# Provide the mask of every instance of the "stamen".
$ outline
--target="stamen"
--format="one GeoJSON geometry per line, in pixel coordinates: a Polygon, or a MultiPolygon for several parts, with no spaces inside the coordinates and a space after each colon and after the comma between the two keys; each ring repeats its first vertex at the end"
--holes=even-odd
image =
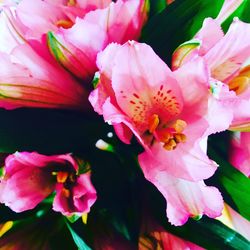
{"type": "Polygon", "coordinates": [[[239,76],[245,76],[249,78],[250,76],[250,65],[249,65],[245,67],[240,71],[239,76]]]}
{"type": "Polygon", "coordinates": [[[67,172],[63,172],[61,171],[57,173],[57,182],[60,183],[65,183],[67,179],[69,174],[67,172]]]}
{"type": "Polygon", "coordinates": [[[236,94],[238,95],[242,93],[249,87],[250,83],[249,78],[245,76],[238,76],[231,80],[228,84],[229,85],[229,89],[235,91],[236,94]]]}
{"type": "Polygon", "coordinates": [[[149,132],[152,133],[155,131],[159,124],[160,120],[159,121],[159,116],[156,114],[154,114],[150,117],[149,122],[149,132]]]}
{"type": "Polygon", "coordinates": [[[186,135],[181,133],[178,133],[174,135],[174,140],[175,138],[176,143],[185,142],[186,142],[186,135]]]}
{"type": "Polygon", "coordinates": [[[170,151],[176,148],[177,144],[174,139],[170,139],[169,141],[165,143],[163,147],[167,150],[170,151]]]}
{"type": "Polygon", "coordinates": [[[71,197],[70,196],[70,190],[65,188],[62,189],[62,194],[67,198],[71,197]]]}
{"type": "Polygon", "coordinates": [[[69,0],[67,5],[70,6],[75,6],[76,5],[76,1],[74,0],[69,0]]]}
{"type": "Polygon", "coordinates": [[[56,25],[57,27],[61,27],[67,29],[72,27],[73,26],[73,22],[70,20],[64,20],[62,19],[58,21],[57,20],[56,25]]]}
{"type": "Polygon", "coordinates": [[[171,127],[175,129],[176,133],[180,133],[186,128],[187,124],[185,121],[179,119],[177,120],[176,121],[171,127]]]}
{"type": "Polygon", "coordinates": [[[235,78],[234,78],[228,83],[229,87],[229,89],[235,91],[236,94],[238,95],[242,93],[249,87],[250,83],[250,65],[249,65],[245,67],[244,67],[235,78]]]}

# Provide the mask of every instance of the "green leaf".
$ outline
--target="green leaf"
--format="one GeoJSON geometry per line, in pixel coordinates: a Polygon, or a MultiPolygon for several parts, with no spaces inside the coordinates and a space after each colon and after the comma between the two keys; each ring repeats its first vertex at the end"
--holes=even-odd
{"type": "Polygon", "coordinates": [[[158,14],[152,17],[145,26],[142,33],[141,41],[149,44],[162,59],[167,61],[170,65],[171,60],[171,56],[174,50],[182,43],[186,41],[191,39],[197,32],[201,28],[204,18],[209,17],[216,17],[220,10],[224,1],[222,0],[210,1],[212,0],[176,0],[171,4],[164,10],[158,14]]]}
{"type": "Polygon", "coordinates": [[[81,219],[81,215],[77,215],[75,214],[71,216],[66,216],[67,220],[72,223],[76,222],[80,217],[81,219]]]}
{"type": "Polygon", "coordinates": [[[66,220],[66,224],[70,232],[75,243],[79,249],[80,250],[91,250],[91,249],[83,240],[75,231],[67,221],[66,220]]]}
{"type": "Polygon", "coordinates": [[[166,0],[151,0],[149,1],[150,9],[150,16],[153,16],[158,13],[165,9],[167,5],[166,2],[166,0]]]}
{"type": "Polygon", "coordinates": [[[248,22],[249,24],[250,20],[250,14],[249,16],[250,7],[250,0],[244,0],[240,6],[223,22],[222,27],[225,32],[227,31],[234,18],[234,17],[238,17],[241,21],[248,22]]]}
{"type": "Polygon", "coordinates": [[[237,249],[241,249],[250,250],[250,242],[242,236],[233,230],[229,228],[220,222],[216,220],[207,218],[203,218],[202,220],[198,221],[190,221],[182,227],[174,229],[176,234],[185,239],[193,242],[207,249],[211,249],[215,250],[224,249],[230,250],[237,249]]]}
{"type": "Polygon", "coordinates": [[[222,193],[224,200],[240,213],[243,216],[250,221],[250,179],[243,174],[231,165],[227,160],[222,158],[219,154],[219,148],[216,151],[210,148],[209,151],[210,158],[216,161],[219,167],[215,174],[211,179],[218,187],[222,193]]]}

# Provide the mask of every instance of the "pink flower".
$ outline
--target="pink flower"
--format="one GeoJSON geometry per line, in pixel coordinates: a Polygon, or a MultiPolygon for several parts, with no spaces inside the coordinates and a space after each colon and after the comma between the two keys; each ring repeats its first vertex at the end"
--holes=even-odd
{"type": "Polygon", "coordinates": [[[248,132],[242,132],[240,133],[235,133],[233,137],[231,142],[230,151],[229,155],[231,164],[248,177],[250,177],[250,133],[248,132]]]}
{"type": "Polygon", "coordinates": [[[65,215],[70,215],[74,213],[78,213],[80,214],[88,212],[96,199],[96,192],[90,181],[90,176],[88,173],[80,175],[77,174],[78,168],[76,161],[69,155],[59,155],[47,156],[36,153],[18,152],[11,155],[6,158],[4,170],[5,172],[0,184],[0,201],[11,208],[14,212],[20,212],[32,209],[36,206],[56,189],[56,194],[53,205],[53,209],[60,212],[65,215]]]}
{"type": "Polygon", "coordinates": [[[104,49],[111,42],[123,43],[131,39],[138,39],[143,25],[146,19],[146,2],[143,0],[118,0],[116,3],[112,2],[105,8],[89,12],[82,18],[76,18],[75,23],[70,29],[60,29],[54,33],[48,33],[48,44],[52,53],[59,62],[67,69],[78,77],[86,80],[87,79],[92,78],[93,74],[97,69],[96,64],[96,59],[97,53],[104,49]]]}
{"type": "Polygon", "coordinates": [[[188,215],[195,216],[205,213],[212,217],[220,215],[221,205],[221,196],[217,190],[209,192],[213,198],[219,201],[218,206],[209,209],[211,198],[208,203],[204,203],[206,190],[212,190],[204,186],[200,181],[211,176],[216,169],[216,164],[208,158],[202,143],[207,142],[204,137],[209,125],[204,117],[207,113],[208,99],[207,72],[202,60],[196,60],[187,67],[183,67],[173,74],[166,65],[153,51],[149,46],[135,42],[129,42],[123,45],[111,44],[102,52],[98,55],[97,62],[100,72],[100,80],[96,88],[91,94],[89,99],[96,111],[104,116],[104,120],[114,125],[117,135],[124,142],[128,144],[133,133],[146,150],[139,157],[139,162],[147,179],[157,186],[168,202],[167,214],[171,222],[177,225],[184,223],[188,215]],[[178,210],[176,201],[172,201],[167,190],[173,185],[172,193],[182,191],[182,185],[178,186],[172,184],[180,179],[180,183],[191,182],[188,189],[194,185],[200,197],[196,201],[201,207],[193,213],[191,196],[187,196],[186,203],[190,202],[190,206],[182,204],[184,212],[173,218],[171,206],[178,210]]]}
{"type": "MultiPolygon", "coordinates": [[[[36,0],[31,3],[27,0],[23,0],[15,10],[6,7],[2,16],[8,16],[8,22],[12,25],[8,25],[11,29],[11,37],[23,37],[25,40],[34,39],[40,40],[48,31],[48,44],[51,52],[59,63],[76,76],[89,82],[93,77],[93,75],[97,68],[95,63],[97,53],[106,47],[108,43],[113,42],[123,43],[130,39],[138,39],[143,25],[146,19],[146,1],[142,0],[119,0],[115,3],[110,0],[101,1],[97,0],[81,1],[69,1],[66,5],[64,1],[48,1],[36,0]]],[[[3,31],[4,38],[8,35],[3,31]]],[[[3,42],[7,40],[2,38],[3,42]]]]}
{"type": "Polygon", "coordinates": [[[108,1],[91,0],[85,1],[69,1],[66,7],[65,1],[45,1],[37,0],[31,3],[27,0],[23,0],[16,6],[5,6],[0,14],[0,94],[0,107],[11,109],[22,107],[38,107],[89,110],[87,98],[90,88],[89,84],[93,77],[96,70],[96,54],[106,47],[109,42],[116,41],[122,43],[129,39],[138,39],[142,26],[146,19],[146,1],[130,0],[126,1],[120,0],[115,3],[108,1]],[[61,65],[67,69],[66,71],[56,62],[53,56],[58,60],[61,65]],[[82,80],[72,77],[67,71],[69,71],[82,80]]]}
{"type": "Polygon", "coordinates": [[[44,45],[37,42],[33,42],[29,44],[18,45],[12,50],[11,54],[0,52],[0,106],[7,109],[12,109],[22,107],[37,107],[54,108],[87,110],[89,107],[87,99],[88,93],[84,87],[59,66],[57,64],[51,56],[48,50],[44,45]]]}
{"type": "MultiPolygon", "coordinates": [[[[173,68],[176,69],[182,65],[196,59],[198,57],[202,57],[206,63],[210,74],[210,81],[212,90],[220,94],[221,88],[223,88],[223,94],[214,98],[212,111],[215,109],[220,109],[222,114],[226,115],[226,120],[231,121],[228,125],[234,130],[241,127],[241,130],[247,127],[250,121],[250,116],[249,107],[250,103],[249,72],[250,72],[249,67],[245,65],[250,55],[250,43],[248,42],[250,38],[250,25],[242,22],[237,19],[232,23],[227,33],[224,35],[222,29],[221,31],[220,23],[222,16],[226,15],[227,9],[235,8],[239,5],[241,1],[227,1],[217,21],[210,18],[205,19],[203,26],[193,40],[183,44],[176,50],[173,56],[173,68]],[[215,86],[219,84],[219,88],[215,86]]],[[[229,127],[224,126],[224,130],[229,127]]],[[[221,126],[221,131],[223,130],[223,126],[221,126]]]]}

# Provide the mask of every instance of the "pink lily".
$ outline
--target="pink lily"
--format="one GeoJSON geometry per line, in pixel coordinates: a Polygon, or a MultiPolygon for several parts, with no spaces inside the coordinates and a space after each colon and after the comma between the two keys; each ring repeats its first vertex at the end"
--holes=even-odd
{"type": "Polygon", "coordinates": [[[0,202],[11,208],[14,212],[20,212],[32,209],[38,205],[43,200],[55,190],[56,190],[56,195],[53,204],[53,209],[65,215],[80,214],[89,212],[91,207],[96,199],[96,192],[90,180],[90,176],[88,173],[80,175],[77,174],[78,166],[75,160],[69,155],[60,155],[46,156],[34,152],[32,153],[24,152],[18,153],[19,152],[11,155],[6,158],[4,170],[5,172],[0,184],[0,202]]]}
{"type": "Polygon", "coordinates": [[[146,1],[142,0],[118,0],[116,3],[112,2],[105,8],[96,10],[88,13],[82,18],[77,18],[74,25],[68,29],[60,29],[54,33],[48,33],[48,44],[52,53],[59,62],[67,69],[78,77],[80,78],[87,79],[92,78],[93,74],[97,69],[96,64],[96,59],[97,53],[105,48],[109,43],[114,42],[123,43],[130,39],[138,39],[143,25],[146,19],[146,1]]]}
{"type": "Polygon", "coordinates": [[[230,153],[229,155],[231,164],[248,177],[250,177],[250,133],[248,132],[243,132],[239,133],[234,133],[231,144],[230,153]]]}
{"type": "Polygon", "coordinates": [[[0,106],[7,109],[12,109],[20,107],[40,107],[51,108],[74,109],[80,109],[84,110],[88,109],[87,97],[88,93],[73,77],[61,68],[56,63],[49,53],[48,49],[43,45],[33,41],[32,44],[25,44],[16,46],[12,51],[10,55],[5,53],[0,52],[0,106]]]}
{"type": "MultiPolygon", "coordinates": [[[[14,11],[9,8],[5,8],[2,15],[8,17],[8,26],[12,28],[11,32],[4,32],[1,40],[6,41],[7,36],[15,39],[22,37],[23,40],[36,39],[40,40],[48,31],[48,45],[56,60],[68,70],[79,78],[89,81],[93,78],[93,75],[97,69],[95,63],[97,53],[103,49],[111,42],[116,42],[123,43],[130,39],[138,39],[143,25],[147,17],[146,13],[147,5],[147,0],[119,0],[115,3],[109,0],[103,1],[96,0],[82,1],[69,1],[66,6],[64,1],[48,1],[36,0],[31,3],[27,0],[23,0],[14,11]]],[[[0,49],[5,45],[4,42],[0,49]]],[[[7,46],[12,48],[11,44],[7,46]]]]}
{"type": "MultiPolygon", "coordinates": [[[[250,44],[247,39],[250,39],[250,25],[235,19],[231,25],[227,33],[224,35],[222,31],[218,20],[214,20],[210,18],[204,20],[202,29],[198,33],[193,41],[188,42],[180,46],[175,52],[173,56],[173,67],[176,69],[198,57],[202,57],[205,61],[210,73],[211,88],[220,94],[222,86],[223,90],[223,94],[219,97],[216,97],[217,100],[213,100],[214,97],[210,98],[214,103],[213,109],[220,109],[222,114],[227,114],[229,121],[231,118],[230,129],[235,130],[239,129],[246,130],[250,119],[250,113],[248,108],[250,104],[249,71],[249,67],[244,65],[246,62],[250,55],[250,44]],[[219,88],[214,86],[219,84],[219,88]]],[[[239,0],[237,4],[241,4],[239,0]]],[[[228,128],[224,126],[224,130],[228,128]]]]}
{"type": "Polygon", "coordinates": [[[218,200],[218,204],[211,213],[202,199],[197,198],[197,204],[202,207],[192,212],[192,199],[181,197],[186,201],[182,204],[184,212],[180,211],[178,216],[172,216],[172,205],[177,211],[176,200],[172,202],[167,190],[173,186],[172,192],[182,192],[185,185],[172,185],[176,182],[190,182],[187,189],[199,192],[199,197],[203,197],[207,190],[211,190],[198,182],[209,177],[216,171],[216,164],[208,158],[203,147],[201,146],[203,138],[208,128],[208,123],[203,117],[207,114],[208,98],[207,73],[202,60],[195,60],[188,68],[182,67],[176,74],[172,73],[165,63],[157,56],[149,46],[132,41],[122,45],[112,44],[99,54],[97,60],[100,76],[100,80],[96,88],[91,94],[89,99],[96,112],[103,115],[105,120],[114,125],[117,135],[124,142],[128,144],[133,133],[146,150],[139,157],[139,162],[147,179],[153,183],[159,189],[168,202],[167,214],[172,224],[179,225],[185,223],[189,215],[194,216],[205,213],[212,217],[220,214],[222,200],[218,191],[211,191],[211,196],[218,200]]]}

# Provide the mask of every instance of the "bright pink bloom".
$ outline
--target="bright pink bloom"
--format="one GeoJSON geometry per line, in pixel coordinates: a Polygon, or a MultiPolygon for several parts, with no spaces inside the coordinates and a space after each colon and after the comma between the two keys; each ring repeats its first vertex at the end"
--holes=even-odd
{"type": "Polygon", "coordinates": [[[31,44],[17,45],[10,55],[0,52],[0,106],[7,109],[12,109],[20,107],[40,107],[51,108],[74,109],[79,109],[86,110],[89,106],[87,100],[88,93],[79,82],[78,82],[59,66],[57,64],[49,53],[48,49],[41,44],[34,42],[31,44]]]}
{"type": "Polygon", "coordinates": [[[248,177],[250,177],[250,133],[248,132],[243,132],[239,133],[235,133],[232,139],[230,151],[229,155],[231,164],[248,177]]]}
{"type": "Polygon", "coordinates": [[[12,44],[5,45],[6,39],[11,37],[11,41],[21,37],[26,40],[33,39],[41,39],[48,31],[48,44],[53,55],[65,68],[78,77],[88,81],[92,79],[93,75],[97,68],[95,63],[97,53],[106,47],[108,43],[113,42],[123,43],[130,39],[138,39],[143,25],[146,20],[146,0],[119,0],[115,3],[110,0],[101,1],[99,0],[77,1],[46,1],[38,0],[30,2],[29,0],[23,0],[15,9],[5,8],[1,16],[8,16],[8,25],[4,24],[11,32],[0,31],[3,34],[2,39],[4,43],[0,47],[6,46],[11,49],[12,44]]]}
{"type": "MultiPolygon", "coordinates": [[[[183,67],[173,74],[165,63],[157,56],[149,46],[133,42],[129,42],[123,45],[111,44],[102,52],[98,56],[97,62],[100,72],[100,81],[89,98],[96,112],[103,115],[105,120],[114,125],[117,134],[123,142],[128,143],[133,133],[144,147],[146,151],[139,156],[139,162],[147,179],[157,186],[168,202],[168,216],[171,222],[177,225],[184,223],[188,215],[198,215],[205,213],[212,217],[220,215],[221,205],[221,196],[217,190],[210,193],[219,203],[214,210],[214,213],[207,209],[203,199],[207,189],[200,184],[191,181],[200,181],[211,176],[216,169],[216,164],[207,157],[205,150],[201,145],[208,128],[208,123],[203,117],[207,114],[208,98],[207,73],[202,60],[197,60],[187,66],[183,67]],[[178,207],[168,194],[167,189],[171,188],[167,184],[160,187],[158,183],[163,181],[168,175],[170,179],[181,178],[191,182],[190,186],[198,186],[199,192],[199,203],[202,207],[193,212],[182,203],[184,212],[176,219],[172,218],[170,205],[178,207]]],[[[188,196],[186,202],[192,206],[192,201],[188,196]]],[[[178,190],[174,185],[173,190],[178,194],[178,190]]],[[[171,186],[174,181],[170,181],[169,185],[171,186]]],[[[212,204],[209,200],[208,206],[212,204]]]]}
{"type": "Polygon", "coordinates": [[[14,212],[21,212],[27,210],[32,209],[36,206],[56,189],[56,195],[53,205],[53,209],[62,213],[65,215],[70,215],[74,213],[84,213],[89,212],[90,208],[96,200],[96,192],[91,183],[89,174],[84,174],[77,176],[78,166],[75,160],[69,155],[59,155],[47,156],[36,153],[29,153],[25,152],[19,153],[18,152],[7,157],[5,163],[5,173],[0,185],[0,201],[11,208],[14,212]]]}
{"type": "MultiPolygon", "coordinates": [[[[187,221],[189,217],[196,219],[200,219],[202,216],[204,214],[210,217],[214,218],[220,215],[223,207],[223,200],[221,195],[217,188],[213,187],[209,187],[202,181],[193,182],[189,181],[169,175],[167,171],[157,165],[156,161],[153,157],[148,154],[142,154],[139,158],[142,169],[146,179],[153,183],[162,194],[167,201],[167,215],[170,223],[178,226],[183,225],[187,221]]],[[[193,154],[190,151],[189,154],[193,154]]],[[[179,157],[183,157],[180,154],[179,157]]],[[[190,164],[192,164],[190,160],[190,164]]]]}
{"type": "Polygon", "coordinates": [[[92,78],[93,74],[97,69],[96,64],[96,59],[97,53],[105,48],[111,42],[123,43],[131,39],[138,39],[143,25],[146,19],[146,1],[142,0],[118,0],[116,3],[112,2],[105,8],[89,12],[82,18],[76,18],[75,24],[70,29],[59,29],[58,32],[48,34],[48,43],[52,53],[59,62],[66,68],[78,77],[85,79],[92,78]]]}
{"type": "MultiPolygon", "coordinates": [[[[249,124],[250,118],[249,106],[250,104],[250,95],[249,81],[250,72],[249,67],[245,67],[245,64],[250,55],[250,43],[248,42],[250,38],[250,25],[235,19],[225,36],[221,29],[219,21],[209,18],[204,21],[202,29],[199,31],[194,40],[180,46],[180,48],[175,51],[173,58],[173,65],[175,69],[186,63],[196,59],[198,57],[202,57],[205,61],[210,73],[211,88],[216,89],[215,85],[219,84],[223,89],[224,94],[214,100],[214,104],[213,108],[217,108],[221,110],[221,114],[227,114],[227,119],[233,121],[231,127],[235,129],[245,123],[249,124]]],[[[240,4],[239,1],[235,3],[228,1],[228,7],[233,7],[233,4],[240,4]]],[[[220,88],[215,91],[220,92],[220,88]]],[[[227,129],[226,125],[223,129],[227,129]]]]}

